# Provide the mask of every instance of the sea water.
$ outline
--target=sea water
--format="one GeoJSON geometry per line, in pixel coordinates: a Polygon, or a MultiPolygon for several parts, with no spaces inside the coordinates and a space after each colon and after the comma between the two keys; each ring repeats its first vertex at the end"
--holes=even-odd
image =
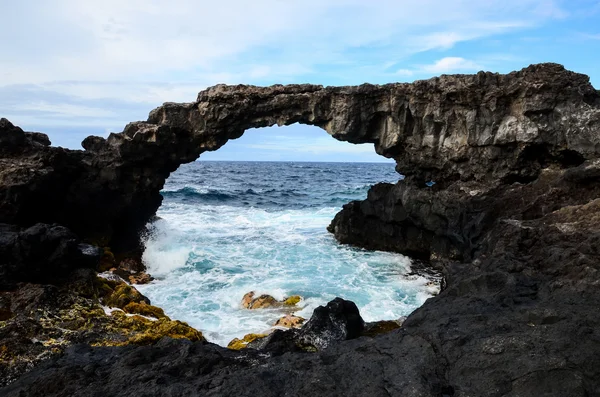
{"type": "Polygon", "coordinates": [[[235,337],[267,331],[284,312],[276,309],[247,310],[241,306],[241,298],[249,291],[269,294],[279,299],[292,295],[303,296],[296,314],[309,319],[315,308],[338,296],[356,302],[365,321],[388,320],[408,315],[438,290],[426,278],[409,274],[411,261],[400,254],[369,251],[339,244],[325,228],[343,205],[353,200],[365,199],[370,185],[379,182],[397,182],[401,177],[390,163],[213,162],[199,161],[181,167],[169,177],[162,192],[164,200],[158,212],[160,219],[151,225],[143,260],[156,281],[138,288],[156,305],[160,306],[172,318],[185,321],[202,332],[209,341],[225,345],[235,337]]]}

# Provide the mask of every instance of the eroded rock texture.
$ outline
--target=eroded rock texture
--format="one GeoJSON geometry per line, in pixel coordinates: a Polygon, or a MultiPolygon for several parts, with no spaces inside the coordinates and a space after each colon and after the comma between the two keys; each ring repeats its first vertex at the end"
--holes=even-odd
{"type": "Polygon", "coordinates": [[[0,122],[0,150],[4,156],[0,176],[0,222],[15,223],[27,226],[40,221],[65,225],[84,238],[109,242],[117,251],[134,247],[139,232],[157,210],[162,200],[159,192],[169,174],[181,164],[195,160],[204,151],[218,149],[230,139],[239,138],[248,128],[301,123],[322,127],[336,139],[353,143],[373,142],[378,153],[396,160],[398,170],[410,178],[425,182],[431,180],[443,185],[457,179],[479,181],[497,180],[526,182],[535,179],[541,168],[549,164],[572,165],[597,156],[600,151],[600,138],[596,132],[600,119],[600,98],[587,76],[571,72],[556,64],[540,64],[506,75],[482,72],[475,75],[444,76],[411,84],[365,85],[354,87],[326,87],[310,85],[296,85],[264,87],[219,85],[201,92],[196,102],[180,104],[167,103],[151,112],[147,122],[131,122],[122,133],[111,134],[108,139],[89,137],[83,141],[84,152],[49,147],[47,136],[33,133],[22,134],[6,120],[0,122]]]}
{"type": "MultiPolygon", "coordinates": [[[[23,133],[5,121],[0,122],[0,148],[3,166],[0,170],[0,221],[26,226],[34,220],[64,224],[86,239],[101,238],[127,249],[161,203],[159,191],[169,173],[207,150],[214,150],[253,127],[300,122],[321,127],[337,139],[356,143],[373,142],[378,153],[394,159],[406,178],[396,184],[374,185],[365,201],[348,203],[328,228],[342,242],[364,247],[406,253],[444,272],[446,287],[406,319],[401,328],[381,336],[355,338],[361,332],[342,333],[323,344],[309,342],[319,352],[307,353],[293,336],[303,335],[302,329],[273,335],[266,350],[227,351],[214,345],[164,339],[154,346],[98,348],[83,346],[69,349],[61,358],[47,362],[1,391],[9,396],[87,395],[219,395],[254,396],[300,395],[357,396],[600,396],[600,292],[600,95],[585,77],[553,64],[540,64],[506,75],[487,73],[441,77],[415,83],[352,87],[288,86],[215,86],[200,93],[195,103],[166,104],[152,112],[147,122],[136,122],[106,139],[91,136],[83,142],[86,152],[50,148],[44,135],[23,133]],[[48,189],[55,177],[60,189],[48,189]]],[[[359,315],[350,309],[347,324],[363,326],[359,315]]],[[[319,329],[331,329],[323,310],[319,329]]]]}

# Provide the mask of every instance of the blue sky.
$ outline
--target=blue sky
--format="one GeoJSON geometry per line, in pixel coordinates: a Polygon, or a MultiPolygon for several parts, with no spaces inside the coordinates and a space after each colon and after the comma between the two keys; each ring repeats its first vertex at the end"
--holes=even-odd
{"type": "MultiPolygon", "coordinates": [[[[114,0],[92,1],[70,0],[0,0],[0,49],[0,115],[25,129],[47,132],[55,145],[79,149],[83,137],[122,130],[126,122],[145,119],[150,110],[166,101],[194,101],[198,91],[216,83],[269,85],[276,83],[313,83],[327,85],[351,85],[363,83],[408,82],[447,73],[474,73],[480,70],[507,72],[540,62],[558,62],[575,71],[588,74],[595,87],[600,87],[600,0],[477,0],[421,0],[417,2],[400,0],[222,0],[218,1],[194,0],[114,0]]],[[[216,152],[203,155],[202,159],[342,161],[381,161],[368,145],[355,146],[333,140],[324,132],[313,127],[295,126],[248,131],[240,140],[232,141],[216,152]]]]}

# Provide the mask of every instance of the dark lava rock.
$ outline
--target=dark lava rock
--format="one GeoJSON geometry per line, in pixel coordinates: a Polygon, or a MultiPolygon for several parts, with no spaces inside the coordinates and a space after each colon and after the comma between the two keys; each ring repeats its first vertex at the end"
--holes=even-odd
{"type": "MultiPolygon", "coordinates": [[[[267,87],[217,85],[201,92],[193,103],[167,103],[151,112],[147,121],[128,124],[122,133],[110,134],[109,138],[87,137],[82,144],[86,151],[73,151],[46,146],[48,138],[36,133],[25,133],[4,119],[0,124],[0,222],[29,226],[39,222],[56,223],[66,226],[87,241],[110,246],[117,252],[139,248],[139,235],[162,202],[160,191],[167,177],[181,164],[196,160],[202,152],[215,150],[252,128],[300,123],[321,127],[336,139],[353,143],[374,143],[377,152],[396,161],[398,170],[422,186],[429,180],[444,185],[456,180],[529,182],[536,178],[542,168],[551,164],[576,165],[600,155],[600,94],[592,87],[587,76],[571,72],[556,64],[538,64],[506,75],[484,72],[473,75],[447,75],[410,84],[364,85],[353,87],[325,87],[314,85],[278,85],[267,87]]],[[[422,229],[416,225],[417,238],[422,229]]]]}
{"type": "MultiPolygon", "coordinates": [[[[160,190],[166,178],[179,164],[195,160],[204,151],[215,150],[249,128],[298,123],[320,126],[337,139],[354,143],[374,143],[377,153],[393,159],[406,178],[398,183],[374,185],[366,200],[347,204],[328,227],[339,241],[363,247],[406,253],[443,272],[445,288],[408,317],[400,329],[374,337],[358,337],[364,324],[353,306],[339,302],[323,309],[301,330],[280,331],[267,338],[262,350],[231,351],[213,345],[165,339],[150,347],[73,347],[60,357],[45,362],[0,391],[7,396],[125,395],[346,396],[600,396],[600,248],[600,93],[591,86],[587,76],[570,72],[555,64],[539,64],[511,73],[444,76],[411,84],[363,85],[356,87],[329,87],[298,85],[263,87],[218,85],[200,93],[196,102],[184,104],[167,103],[151,112],[148,121],[128,124],[123,133],[85,139],[83,152],[51,148],[4,121],[0,125],[2,152],[0,159],[0,221],[29,227],[38,222],[61,223],[85,239],[101,238],[124,249],[136,244],[139,232],[161,204],[160,190]]],[[[0,237],[2,246],[11,246],[11,238],[0,237]]],[[[17,235],[22,232],[7,228],[3,235],[17,235]]]]}
{"type": "Polygon", "coordinates": [[[364,328],[364,322],[355,303],[338,297],[331,301],[325,306],[320,306],[315,309],[310,319],[300,329],[276,330],[267,336],[248,343],[247,348],[255,349],[277,355],[292,351],[319,351],[327,348],[336,342],[353,339],[360,336],[364,328]]]}
{"type": "Polygon", "coordinates": [[[156,343],[164,337],[169,337],[206,342],[200,332],[181,322],[169,319],[161,309],[147,304],[149,300],[124,282],[114,282],[99,278],[92,269],[77,269],[69,277],[53,285],[47,284],[15,283],[10,290],[0,289],[0,395],[4,396],[2,388],[44,361],[59,355],[70,346],[83,343],[96,346],[148,345],[156,343]],[[125,312],[118,310],[108,314],[102,306],[116,302],[118,304],[129,303],[123,307],[125,312]],[[130,299],[122,299],[126,293],[130,299]],[[131,299],[140,302],[131,304],[131,299]]]}
{"type": "Polygon", "coordinates": [[[441,396],[446,385],[441,377],[444,372],[435,373],[438,366],[434,351],[427,341],[419,337],[403,334],[392,339],[386,336],[376,339],[364,338],[348,341],[319,353],[288,354],[269,358],[251,349],[236,351],[224,349],[214,345],[166,339],[151,347],[94,348],[84,345],[71,348],[60,359],[42,364],[39,369],[24,376],[20,381],[0,390],[7,396],[146,396],[182,396],[186,395],[219,396],[366,396],[441,396]]]}
{"type": "Polygon", "coordinates": [[[12,225],[0,224],[0,285],[16,281],[39,282],[51,282],[61,278],[67,277],[79,268],[95,268],[101,256],[101,250],[88,244],[80,243],[79,239],[68,229],[59,225],[38,224],[26,229],[21,229],[12,225]]]}
{"type": "Polygon", "coordinates": [[[338,297],[331,301],[325,306],[320,306],[315,309],[313,314],[309,320],[299,331],[298,340],[305,346],[311,346],[319,350],[325,349],[335,342],[357,338],[363,330],[364,326],[364,322],[355,303],[338,297]]]}

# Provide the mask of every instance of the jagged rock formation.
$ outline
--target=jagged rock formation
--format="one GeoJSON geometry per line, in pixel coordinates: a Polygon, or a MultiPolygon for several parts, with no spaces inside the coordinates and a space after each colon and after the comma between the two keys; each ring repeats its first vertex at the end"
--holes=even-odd
{"type": "Polygon", "coordinates": [[[84,152],[52,148],[43,133],[24,135],[4,119],[0,124],[0,136],[17,136],[0,142],[0,150],[4,157],[0,173],[0,222],[29,226],[35,222],[58,223],[67,226],[82,237],[94,241],[107,239],[117,251],[134,247],[140,231],[156,211],[162,200],[159,192],[169,174],[181,164],[195,160],[204,151],[218,149],[230,139],[239,138],[248,128],[299,123],[319,126],[337,139],[354,143],[373,142],[378,153],[396,160],[400,172],[419,181],[434,180],[441,185],[456,180],[480,180],[532,181],[543,166],[551,163],[578,164],[600,153],[600,140],[595,130],[600,122],[599,95],[590,84],[587,76],[570,72],[555,64],[540,64],[506,75],[481,72],[475,75],[444,76],[411,84],[365,85],[354,87],[329,87],[301,85],[263,87],[218,85],[200,93],[196,102],[183,104],[167,103],[151,112],[147,122],[130,123],[122,133],[110,135],[108,139],[89,137],[83,141],[84,152]]]}
{"type": "Polygon", "coordinates": [[[506,75],[484,73],[440,77],[411,84],[363,85],[358,87],[282,86],[215,86],[200,93],[195,103],[165,104],[152,112],[147,122],[130,123],[123,133],[85,139],[83,152],[51,148],[43,135],[23,133],[5,121],[0,122],[0,221],[27,226],[33,221],[59,222],[86,239],[100,238],[127,249],[161,203],[159,191],[169,173],[207,150],[214,150],[253,127],[300,122],[321,127],[337,139],[357,143],[372,142],[379,154],[392,158],[406,178],[396,184],[374,185],[365,201],[347,204],[329,227],[338,240],[364,247],[407,253],[444,272],[446,288],[407,318],[400,329],[374,338],[363,337],[327,345],[327,349],[316,353],[293,352],[286,335],[302,335],[302,330],[274,334],[270,350],[229,352],[209,344],[165,340],[151,347],[72,348],[61,358],[44,364],[0,392],[19,396],[112,394],[135,395],[283,395],[530,396],[600,396],[600,293],[600,93],[589,84],[589,79],[554,64],[540,64],[506,75]],[[60,189],[49,189],[55,179],[60,189]]]}
{"type": "Polygon", "coordinates": [[[97,247],[79,242],[77,236],[63,226],[55,225],[37,224],[29,228],[22,230],[12,225],[0,224],[0,276],[0,289],[6,288],[11,281],[46,283],[70,277],[75,270],[83,268],[95,268],[101,256],[101,252],[97,247]]]}

